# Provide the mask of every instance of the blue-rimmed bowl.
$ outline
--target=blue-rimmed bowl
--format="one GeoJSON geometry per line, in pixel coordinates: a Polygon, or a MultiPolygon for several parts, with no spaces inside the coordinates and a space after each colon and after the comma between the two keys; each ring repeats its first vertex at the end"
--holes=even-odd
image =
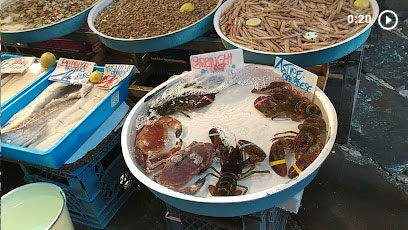
{"type": "MultiPolygon", "coordinates": [[[[81,12],[68,18],[58,22],[40,27],[37,28],[18,31],[1,31],[2,40],[7,42],[20,43],[29,43],[46,41],[52,39],[59,38],[80,29],[82,26],[86,25],[86,19],[90,10],[93,6],[93,5],[81,12]]],[[[17,0],[5,0],[1,2],[1,7],[3,8],[17,0]]]]}
{"type": "MultiPolygon", "coordinates": [[[[257,192],[238,196],[216,197],[201,197],[183,194],[170,189],[153,181],[149,176],[145,174],[144,170],[137,162],[135,158],[135,143],[137,134],[136,130],[137,119],[147,115],[149,110],[151,101],[182,78],[189,75],[189,71],[181,75],[171,78],[154,89],[147,94],[136,104],[128,115],[123,127],[121,141],[122,150],[125,161],[132,174],[142,183],[148,187],[155,195],[167,203],[177,208],[187,212],[208,216],[226,217],[246,215],[268,209],[278,205],[288,200],[304,189],[313,179],[317,174],[320,167],[329,154],[334,144],[337,132],[337,114],[331,102],[321,89],[316,88],[314,99],[314,103],[319,106],[322,112],[322,116],[328,126],[327,139],[325,146],[319,155],[310,166],[307,167],[298,177],[287,182],[270,187],[265,186],[264,190],[257,192]]],[[[266,76],[275,70],[273,67],[260,65],[247,64],[245,66],[254,67],[259,71],[254,71],[252,75],[257,76],[266,76]]]]}
{"type": "Polygon", "coordinates": [[[130,53],[142,53],[158,51],[174,47],[186,43],[199,37],[208,31],[212,28],[212,20],[216,10],[221,4],[222,0],[220,0],[215,8],[206,16],[193,24],[173,32],[148,38],[130,39],[118,38],[109,36],[100,32],[96,29],[94,24],[95,20],[104,9],[111,4],[113,0],[101,0],[90,12],[88,18],[88,25],[93,32],[97,34],[102,43],[115,50],[130,53]]]}
{"type": "Polygon", "coordinates": [[[369,36],[371,31],[371,28],[376,21],[379,14],[379,6],[375,0],[369,0],[373,11],[372,21],[362,30],[353,36],[345,40],[323,48],[294,53],[280,53],[259,51],[248,48],[238,44],[232,41],[222,33],[219,22],[223,11],[229,4],[238,1],[236,0],[228,0],[219,7],[214,17],[214,27],[217,33],[220,37],[225,48],[230,49],[234,49],[239,48],[243,50],[245,62],[270,65],[274,65],[276,55],[299,66],[304,67],[317,65],[327,63],[341,58],[349,54],[357,49],[365,43],[369,36]]]}

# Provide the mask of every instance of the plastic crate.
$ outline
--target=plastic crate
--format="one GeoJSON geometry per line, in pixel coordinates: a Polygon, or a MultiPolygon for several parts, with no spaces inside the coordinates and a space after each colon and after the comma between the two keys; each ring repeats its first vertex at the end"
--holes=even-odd
{"type": "Polygon", "coordinates": [[[278,207],[274,207],[264,211],[248,215],[235,217],[212,217],[202,216],[182,211],[170,205],[166,204],[167,208],[167,212],[166,216],[168,229],[173,230],[235,230],[239,229],[260,230],[285,230],[288,216],[288,212],[278,207]]]}
{"type": "Polygon", "coordinates": [[[120,140],[120,131],[118,131],[113,139],[105,146],[101,152],[88,163],[71,172],[61,172],[57,170],[34,167],[35,166],[20,165],[25,174],[24,179],[27,183],[40,182],[47,182],[55,184],[61,187],[65,192],[67,199],[67,204],[72,220],[79,223],[101,229],[105,227],[118,210],[136,189],[137,182],[127,168],[122,155],[119,142],[120,140]]]}

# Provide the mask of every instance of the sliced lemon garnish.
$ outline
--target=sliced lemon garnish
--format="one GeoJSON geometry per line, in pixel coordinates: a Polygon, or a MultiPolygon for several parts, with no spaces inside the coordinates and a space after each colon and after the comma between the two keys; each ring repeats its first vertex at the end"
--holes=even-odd
{"type": "Polygon", "coordinates": [[[103,75],[101,72],[96,70],[97,71],[92,72],[89,78],[92,83],[97,83],[101,81],[102,81],[103,75]]]}
{"type": "Polygon", "coordinates": [[[356,0],[353,4],[353,6],[359,9],[366,9],[370,7],[370,3],[369,0],[356,0]]]}
{"type": "Polygon", "coordinates": [[[194,10],[195,10],[195,6],[191,3],[186,3],[182,5],[180,9],[181,14],[182,13],[186,12],[190,12],[194,10]]]}
{"type": "Polygon", "coordinates": [[[49,52],[45,52],[47,53],[42,54],[40,59],[41,65],[44,69],[48,69],[52,67],[56,62],[56,58],[54,54],[49,52]]]}
{"type": "Polygon", "coordinates": [[[250,18],[252,19],[249,19],[246,21],[246,25],[251,26],[257,26],[261,24],[261,19],[257,18],[250,18]]]}

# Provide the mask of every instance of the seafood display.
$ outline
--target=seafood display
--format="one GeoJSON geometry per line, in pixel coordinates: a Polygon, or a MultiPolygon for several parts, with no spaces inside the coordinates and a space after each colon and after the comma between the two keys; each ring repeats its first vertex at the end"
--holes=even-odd
{"type": "Polygon", "coordinates": [[[372,22],[373,16],[373,11],[370,3],[363,7],[353,4],[355,0],[328,0],[324,1],[316,0],[311,1],[305,0],[274,0],[270,1],[260,0],[238,0],[226,6],[221,15],[219,23],[221,31],[228,39],[237,44],[253,50],[278,53],[294,53],[323,48],[343,41],[353,36],[365,28],[372,22]],[[359,23],[352,23],[354,17],[359,23]]]}
{"type": "Polygon", "coordinates": [[[186,5],[186,1],[174,0],[158,0],[154,1],[138,0],[115,0],[112,4],[105,8],[95,20],[95,27],[98,31],[111,37],[129,39],[134,39],[147,38],[167,34],[179,30],[195,23],[209,14],[217,6],[218,0],[191,0],[186,5]]]}
{"type": "Polygon", "coordinates": [[[9,4],[2,9],[1,22],[1,29],[4,31],[20,31],[42,27],[56,23],[80,13],[94,4],[97,0],[86,0],[81,2],[69,0],[55,0],[51,1],[43,0],[18,0],[9,4]]]}
{"type": "Polygon", "coordinates": [[[45,90],[23,109],[10,118],[6,124],[1,128],[1,142],[9,143],[38,150],[45,151],[52,147],[58,141],[84,117],[107,95],[109,91],[103,90],[96,87],[91,83],[83,85],[68,85],[63,83],[55,82],[48,86],[45,90]]]}
{"type": "Polygon", "coordinates": [[[33,64],[23,73],[19,73],[17,75],[16,73],[4,74],[1,75],[1,103],[5,102],[11,98],[39,77],[46,69],[42,68],[40,63],[36,59],[33,64]]]}
{"type": "Polygon", "coordinates": [[[228,80],[215,78],[206,82],[199,80],[195,83],[184,79],[167,88],[159,94],[153,94],[145,99],[146,107],[145,115],[138,117],[135,128],[134,147],[131,152],[133,160],[150,179],[175,191],[199,197],[222,196],[235,196],[255,193],[278,184],[285,184],[305,170],[319,155],[326,143],[326,123],[322,116],[321,108],[305,97],[294,94],[284,81],[265,81],[264,76],[255,79],[251,73],[240,78],[232,78],[228,80]],[[209,90],[214,84],[218,90],[209,90]],[[201,159],[206,159],[200,166],[201,159]],[[207,82],[212,80],[215,84],[207,82]]]}

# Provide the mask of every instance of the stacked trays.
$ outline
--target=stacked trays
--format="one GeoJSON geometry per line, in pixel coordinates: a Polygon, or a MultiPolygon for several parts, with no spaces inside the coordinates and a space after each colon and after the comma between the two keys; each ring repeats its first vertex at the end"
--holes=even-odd
{"type": "MultiPolygon", "coordinates": [[[[60,168],[79,148],[96,129],[118,108],[127,97],[128,93],[129,80],[133,73],[128,76],[115,87],[80,121],[70,130],[52,147],[46,151],[41,151],[6,143],[2,143],[2,156],[8,158],[19,160],[37,165],[43,166],[56,169],[60,168]]],[[[35,85],[30,88],[19,98],[2,111],[1,125],[3,126],[11,117],[26,106],[40,94],[45,89],[54,82],[48,80],[50,73],[35,85]]],[[[97,66],[93,69],[104,73],[104,67],[97,66]]]]}

